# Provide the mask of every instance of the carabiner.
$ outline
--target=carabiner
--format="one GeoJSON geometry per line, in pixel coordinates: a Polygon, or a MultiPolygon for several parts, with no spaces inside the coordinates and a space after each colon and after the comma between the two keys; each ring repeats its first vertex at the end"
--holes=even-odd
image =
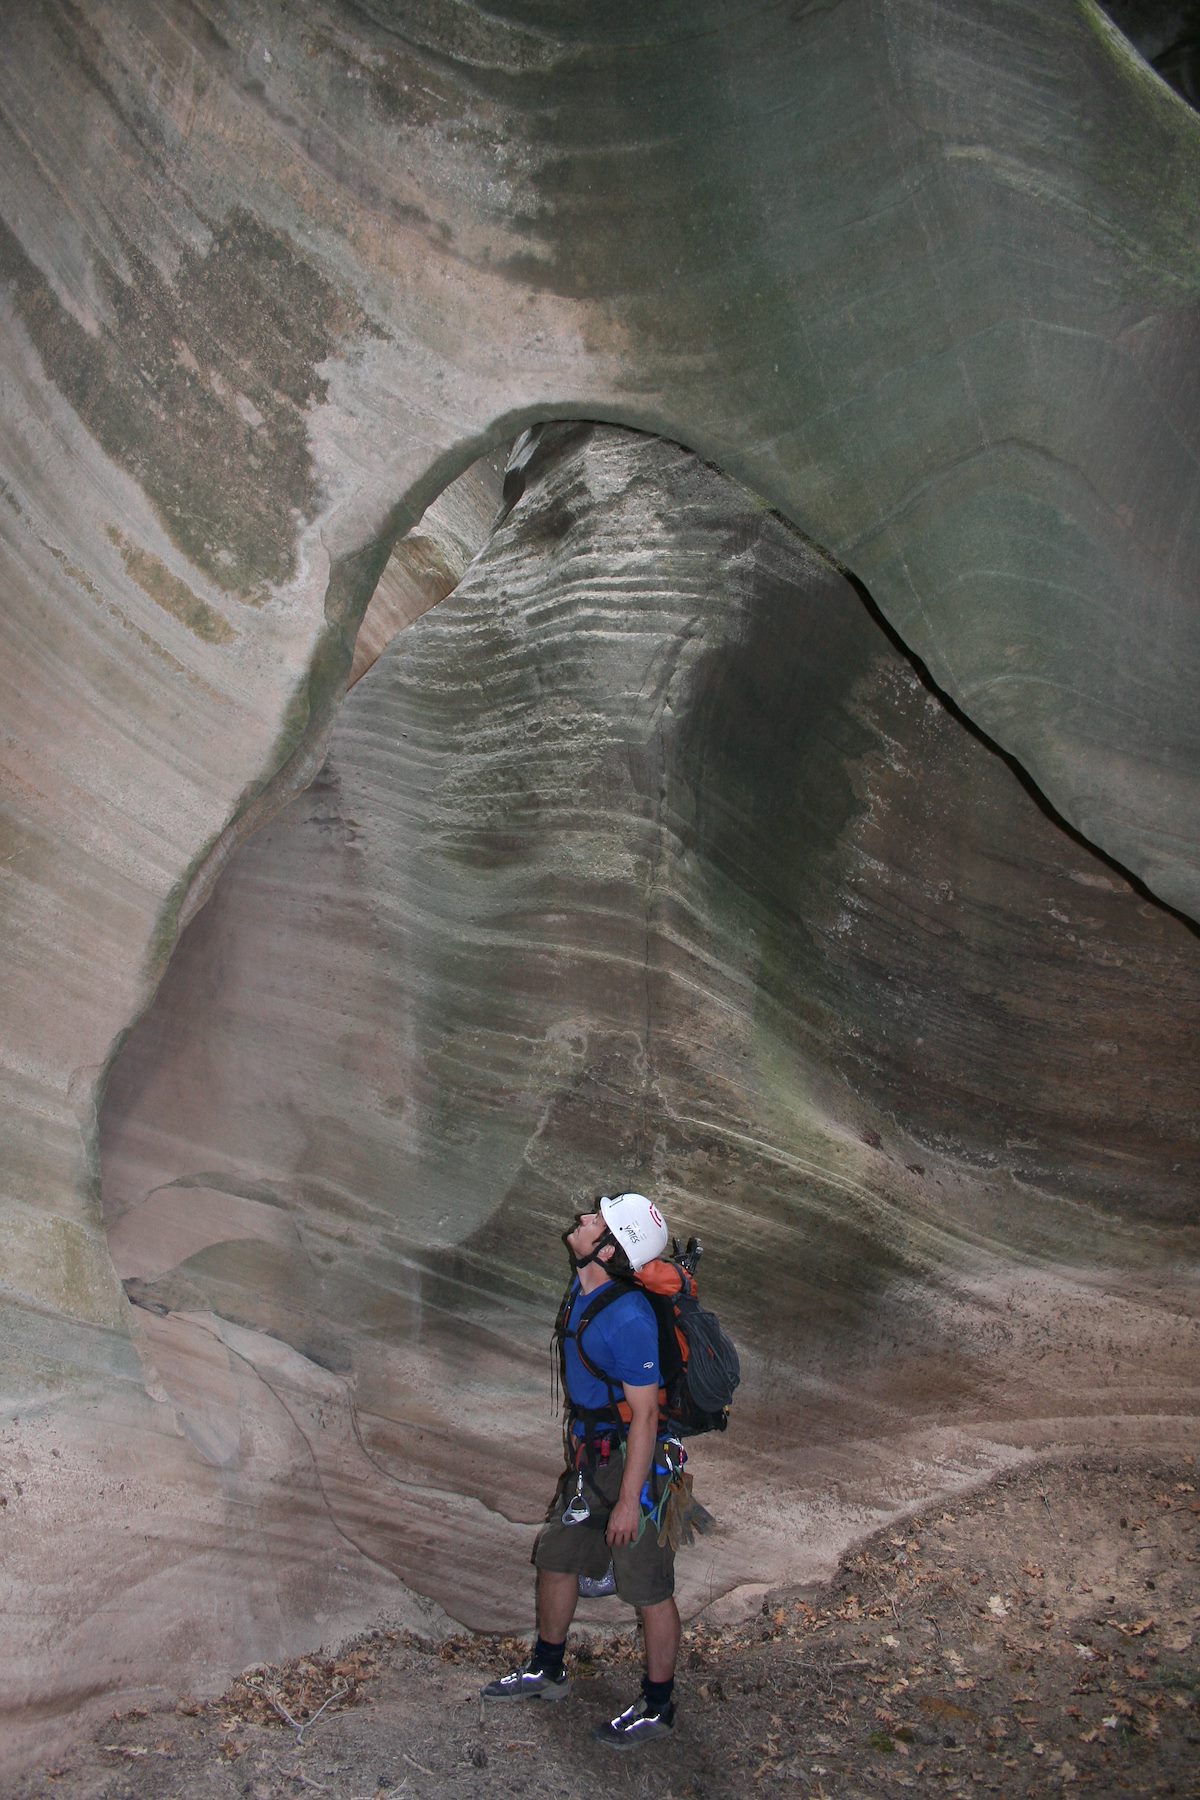
{"type": "Polygon", "coordinates": [[[575,1493],[564,1508],[560,1518],[563,1525],[572,1525],[586,1522],[591,1516],[590,1507],[583,1493],[583,1475],[582,1470],[578,1473],[575,1493]]]}

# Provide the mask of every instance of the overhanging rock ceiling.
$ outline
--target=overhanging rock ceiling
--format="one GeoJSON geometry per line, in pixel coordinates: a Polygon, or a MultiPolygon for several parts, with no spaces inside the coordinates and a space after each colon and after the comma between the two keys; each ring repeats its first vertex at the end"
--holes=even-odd
{"type": "Polygon", "coordinates": [[[652,1188],[674,1224],[711,1244],[711,1279],[748,1362],[734,1445],[700,1450],[711,1501],[730,1528],[683,1575],[689,1604],[806,1564],[850,1520],[927,1489],[934,1442],[942,1485],[1048,1441],[1086,1439],[1132,1405],[1172,1415],[1197,1328],[1175,1318],[1199,1161],[1187,1051],[1200,1021],[1195,935],[1047,817],[1013,772],[932,695],[847,580],[761,503],[675,445],[613,429],[566,425],[540,433],[521,497],[449,599],[397,638],[344,704],[321,775],[234,858],[113,1070],[100,1130],[106,1227],[158,1374],[188,1438],[244,1492],[287,1492],[292,1470],[243,1449],[244,1417],[278,1399],[325,1422],[308,1436],[333,1525],[459,1619],[491,1628],[514,1618],[513,1520],[536,1518],[555,1454],[547,1419],[546,1336],[564,1266],[557,1234],[606,1170],[652,1188]],[[860,1473],[816,1533],[812,1503],[850,1454],[860,1473]],[[1115,1305],[1103,1328],[1120,1352],[1096,1379],[1094,1289],[1115,1305]],[[202,1377],[234,1350],[258,1400],[202,1377]],[[1065,1403],[1072,1366],[1092,1375],[1065,1403]],[[773,1495],[768,1524],[746,1494],[773,1495]]]}

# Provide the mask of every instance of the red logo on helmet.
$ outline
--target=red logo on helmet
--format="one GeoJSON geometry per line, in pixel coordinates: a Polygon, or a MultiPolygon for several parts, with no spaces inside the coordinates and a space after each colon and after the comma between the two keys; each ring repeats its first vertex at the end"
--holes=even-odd
{"type": "Polygon", "coordinates": [[[656,1226],[663,1227],[663,1222],[662,1218],[652,1203],[649,1206],[650,1215],[656,1226]]]}

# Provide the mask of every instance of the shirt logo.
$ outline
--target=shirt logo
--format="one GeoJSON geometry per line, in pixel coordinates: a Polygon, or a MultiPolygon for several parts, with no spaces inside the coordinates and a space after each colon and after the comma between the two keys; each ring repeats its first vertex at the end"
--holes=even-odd
{"type": "Polygon", "coordinates": [[[654,1366],[652,1361],[647,1361],[643,1363],[643,1369],[650,1369],[654,1366]]]}

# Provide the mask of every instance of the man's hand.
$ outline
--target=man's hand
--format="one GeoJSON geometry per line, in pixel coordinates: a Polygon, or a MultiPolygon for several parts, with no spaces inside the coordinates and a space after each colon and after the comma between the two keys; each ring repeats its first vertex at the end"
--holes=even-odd
{"type": "Polygon", "coordinates": [[[610,1547],[626,1546],[634,1542],[638,1535],[641,1517],[640,1501],[636,1496],[627,1498],[622,1495],[618,1499],[611,1512],[606,1533],[606,1541],[610,1547]]]}

